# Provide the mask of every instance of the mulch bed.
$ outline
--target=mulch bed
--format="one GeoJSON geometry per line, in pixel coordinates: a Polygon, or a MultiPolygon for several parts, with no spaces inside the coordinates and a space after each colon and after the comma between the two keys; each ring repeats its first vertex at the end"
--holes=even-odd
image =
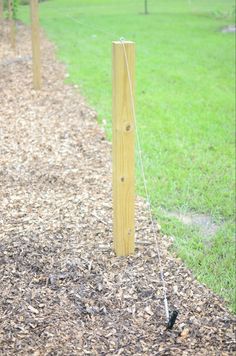
{"type": "Polygon", "coordinates": [[[30,30],[19,23],[16,54],[11,50],[7,36],[7,23],[0,39],[0,264],[0,355],[7,355],[224,355],[233,355],[235,343],[233,329],[235,320],[219,297],[195,280],[192,274],[179,259],[169,252],[171,241],[165,236],[158,236],[168,290],[168,298],[171,309],[179,308],[179,317],[172,331],[167,331],[155,245],[150,232],[150,225],[145,202],[138,197],[136,210],[137,246],[135,255],[127,258],[116,258],[112,250],[111,161],[111,145],[106,139],[96,120],[96,113],[87,106],[85,101],[74,87],[64,84],[66,73],[64,66],[56,60],[54,47],[42,34],[43,80],[43,89],[37,92],[32,89],[30,30]]]}

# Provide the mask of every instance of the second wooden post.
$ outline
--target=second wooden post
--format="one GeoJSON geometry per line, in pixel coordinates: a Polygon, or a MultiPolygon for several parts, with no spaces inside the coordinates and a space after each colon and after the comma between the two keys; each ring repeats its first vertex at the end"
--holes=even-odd
{"type": "Polygon", "coordinates": [[[135,50],[135,46],[133,42],[123,41],[125,42],[113,42],[113,106],[112,125],[113,129],[112,148],[113,172],[113,229],[114,249],[117,256],[126,256],[132,254],[135,248],[134,237],[135,233],[134,218],[135,192],[135,133],[134,110],[133,104],[134,86],[135,50]]]}
{"type": "Polygon", "coordinates": [[[33,81],[33,86],[35,90],[39,90],[41,87],[41,71],[40,50],[40,44],[39,23],[39,15],[38,4],[38,0],[30,0],[31,20],[31,25],[32,49],[33,81]]]}

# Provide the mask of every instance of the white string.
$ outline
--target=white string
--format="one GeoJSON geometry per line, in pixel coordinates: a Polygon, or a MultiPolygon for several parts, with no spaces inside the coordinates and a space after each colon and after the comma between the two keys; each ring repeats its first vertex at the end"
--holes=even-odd
{"type": "MultiPolygon", "coordinates": [[[[109,37],[113,37],[114,39],[114,32],[110,33],[109,32],[102,30],[104,29],[98,28],[96,25],[96,27],[88,25],[86,22],[86,24],[80,21],[76,18],[67,14],[66,13],[66,17],[71,20],[75,22],[84,27],[88,28],[90,31],[91,29],[94,34],[94,31],[98,31],[102,34],[104,34],[109,37]]],[[[115,35],[115,37],[119,37],[117,36],[115,35]]]]}
{"type": "Polygon", "coordinates": [[[134,121],[135,131],[136,129],[137,144],[139,159],[144,185],[146,197],[148,204],[148,210],[150,215],[152,230],[154,238],[158,260],[159,267],[160,273],[160,277],[163,287],[163,294],[164,304],[167,322],[169,321],[169,310],[167,298],[167,293],[166,282],[165,282],[163,270],[161,258],[158,244],[157,235],[155,227],[154,220],[152,214],[150,201],[150,197],[147,186],[147,181],[146,179],[144,167],[142,154],[139,133],[137,125],[136,115],[134,101],[134,97],[132,88],[132,84],[130,72],[127,55],[126,49],[124,43],[124,39],[122,38],[121,37],[120,41],[122,45],[124,52],[125,61],[126,65],[128,78],[130,93],[131,100],[132,110],[134,121]]]}
{"type": "MultiPolygon", "coordinates": [[[[132,84],[130,72],[126,50],[124,43],[124,38],[120,38],[121,43],[124,51],[125,60],[127,71],[131,100],[132,110],[136,132],[137,142],[139,161],[145,190],[146,198],[148,205],[148,209],[150,217],[153,235],[157,254],[160,273],[160,278],[162,283],[163,289],[163,295],[164,305],[167,323],[169,320],[169,309],[167,297],[167,291],[162,264],[160,252],[158,244],[157,235],[151,209],[150,195],[147,186],[147,182],[145,174],[140,139],[139,133],[137,125],[136,115],[134,101],[134,97],[132,88],[132,84]]],[[[76,22],[81,25],[85,25],[84,23],[82,23],[75,18],[67,14],[66,17],[76,22]]],[[[100,32],[110,36],[110,32],[109,34],[103,30],[97,28],[100,32]]],[[[87,27],[89,28],[91,27],[86,24],[87,27]]]]}

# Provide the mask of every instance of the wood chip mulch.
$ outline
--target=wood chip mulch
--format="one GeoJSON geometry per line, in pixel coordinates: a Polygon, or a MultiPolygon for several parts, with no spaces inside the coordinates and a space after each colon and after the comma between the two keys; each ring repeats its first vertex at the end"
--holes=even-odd
{"type": "Polygon", "coordinates": [[[55,59],[55,47],[42,34],[43,80],[43,89],[37,93],[32,88],[30,31],[24,26],[18,23],[17,48],[16,53],[11,50],[7,36],[7,22],[0,40],[0,267],[0,355],[198,355],[233,355],[235,346],[234,331],[235,319],[226,308],[223,301],[195,279],[183,263],[169,252],[171,241],[165,236],[158,236],[167,284],[170,309],[179,309],[179,317],[172,331],[167,331],[155,245],[152,239],[146,206],[142,199],[137,198],[137,248],[134,256],[126,258],[116,258],[112,250],[111,163],[111,144],[105,140],[104,133],[97,123],[95,112],[89,108],[77,89],[64,83],[66,68],[55,59]]]}

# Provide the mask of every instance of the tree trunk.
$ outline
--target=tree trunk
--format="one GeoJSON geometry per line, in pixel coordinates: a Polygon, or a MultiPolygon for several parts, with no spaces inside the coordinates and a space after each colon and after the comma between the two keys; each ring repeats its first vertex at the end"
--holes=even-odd
{"type": "Polygon", "coordinates": [[[149,14],[148,13],[148,6],[147,1],[149,0],[145,0],[145,15],[149,14]]]}

